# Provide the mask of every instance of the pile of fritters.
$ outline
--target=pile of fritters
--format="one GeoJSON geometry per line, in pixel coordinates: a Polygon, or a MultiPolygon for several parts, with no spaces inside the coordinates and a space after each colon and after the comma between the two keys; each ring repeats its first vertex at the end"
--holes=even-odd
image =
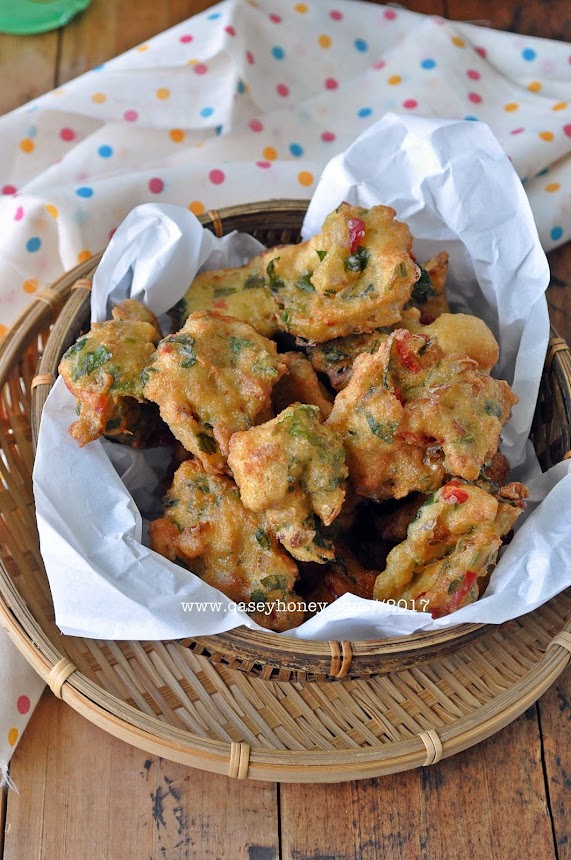
{"type": "Polygon", "coordinates": [[[484,589],[497,552],[521,511],[527,492],[522,484],[508,482],[509,464],[499,452],[500,434],[517,399],[507,383],[489,376],[498,358],[498,343],[484,323],[473,316],[450,313],[446,298],[447,254],[443,251],[422,266],[414,259],[410,232],[389,207],[360,208],[343,203],[326,219],[321,233],[302,244],[272,248],[241,268],[202,272],[172,312],[179,331],[162,337],[156,318],[138,302],[126,301],[115,307],[111,321],[94,325],[62,358],[59,370],[78,402],[78,419],[69,430],[81,446],[102,435],[140,448],[171,443],[176,472],[164,500],[164,515],[151,524],[151,547],[240,603],[250,604],[252,615],[262,625],[281,632],[304,622],[308,601],[328,603],[347,593],[424,611],[439,618],[477,599],[484,589]]]}

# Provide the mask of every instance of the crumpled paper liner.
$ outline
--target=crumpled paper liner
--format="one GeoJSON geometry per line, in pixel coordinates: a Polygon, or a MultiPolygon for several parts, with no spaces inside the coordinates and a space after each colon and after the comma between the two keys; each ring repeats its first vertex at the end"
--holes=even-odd
{"type": "MultiPolygon", "coordinates": [[[[454,310],[476,313],[487,322],[501,344],[499,375],[509,379],[520,400],[504,433],[504,450],[514,467],[514,478],[529,481],[531,497],[513,541],[505,549],[482,600],[436,621],[428,615],[346,595],[286,636],[311,639],[375,639],[473,622],[500,623],[532,610],[571,584],[571,529],[567,514],[571,501],[571,463],[561,463],[542,475],[528,438],[548,339],[548,316],[544,294],[550,275],[525,194],[505,154],[487,127],[480,123],[400,117],[388,114],[327,165],[303,225],[305,237],[319,231],[324,216],[343,200],[368,206],[378,203],[392,205],[415,237],[415,254],[422,260],[445,248],[451,256],[449,296],[454,310]]],[[[34,483],[41,547],[53,595],[57,624],[64,633],[105,639],[164,639],[218,633],[241,625],[261,629],[225,596],[142,544],[146,518],[159,514],[157,488],[166,452],[134,451],[100,439],[80,450],[66,430],[75,417],[74,400],[59,379],[44,406],[34,474],[34,483]],[[216,608],[197,608],[214,601],[216,608]]],[[[238,264],[257,249],[240,239],[217,240],[202,230],[188,211],[148,204],[133,211],[115,235],[97,272],[93,294],[93,320],[106,317],[108,292],[115,301],[132,291],[159,314],[181,297],[200,266],[211,268],[238,264]]]]}

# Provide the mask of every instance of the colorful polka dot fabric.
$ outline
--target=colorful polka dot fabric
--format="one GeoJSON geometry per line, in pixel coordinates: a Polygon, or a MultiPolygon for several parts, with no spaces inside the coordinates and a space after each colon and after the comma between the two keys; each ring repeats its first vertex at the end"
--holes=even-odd
{"type": "Polygon", "coordinates": [[[457,23],[398,9],[342,0],[297,3],[286,0],[227,0],[1,119],[0,222],[3,226],[0,271],[0,334],[6,329],[34,293],[71,267],[103,248],[127,212],[135,205],[152,200],[181,204],[197,214],[210,208],[273,197],[310,197],[324,165],[385,112],[464,118],[488,123],[509,155],[529,195],[543,245],[547,250],[571,237],[571,59],[570,45],[457,23]]]}
{"type": "Polygon", "coordinates": [[[8,762],[15,748],[44,687],[44,683],[19,653],[2,629],[0,642],[0,689],[1,693],[0,706],[0,788],[8,782],[7,771],[8,762]]]}
{"type": "MultiPolygon", "coordinates": [[[[278,197],[310,198],[325,164],[386,112],[486,121],[506,151],[529,196],[543,246],[547,250],[571,238],[571,47],[567,44],[506,33],[353,0],[316,0],[300,3],[289,0],[226,0],[218,5],[0,119],[0,337],[29,301],[31,296],[72,267],[104,248],[126,214],[138,204],[154,200],[182,205],[197,215],[211,208],[278,197]]],[[[28,693],[17,682],[6,685],[8,705],[0,710],[0,762],[15,745],[22,723],[8,715],[12,704],[28,693]]]]}

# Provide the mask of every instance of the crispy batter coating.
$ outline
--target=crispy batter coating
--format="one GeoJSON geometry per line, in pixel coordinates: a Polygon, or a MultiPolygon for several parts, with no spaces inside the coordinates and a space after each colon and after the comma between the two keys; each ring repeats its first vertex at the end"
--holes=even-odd
{"type": "Polygon", "coordinates": [[[427,445],[414,445],[398,434],[405,425],[405,407],[399,387],[400,380],[394,380],[389,368],[391,357],[390,341],[386,340],[373,355],[363,354],[356,359],[351,380],[345,389],[337,395],[332,412],[327,422],[336,435],[340,435],[345,445],[350,478],[358,494],[380,500],[391,497],[402,498],[414,490],[429,492],[441,485],[445,474],[441,456],[437,450],[426,452],[427,445]]]}
{"type": "Polygon", "coordinates": [[[517,399],[506,382],[493,379],[479,369],[475,361],[463,356],[446,356],[435,340],[400,329],[391,334],[374,355],[362,354],[355,360],[351,382],[337,396],[327,425],[344,439],[350,476],[358,493],[379,500],[390,497],[401,498],[413,491],[430,492],[442,484],[445,474],[457,475],[469,480],[476,480],[483,465],[489,461],[498,448],[500,433],[517,399]]]}
{"type": "Polygon", "coordinates": [[[177,326],[181,327],[189,315],[197,311],[217,310],[248,323],[260,334],[270,337],[280,330],[277,320],[278,308],[272,293],[269,288],[262,257],[257,255],[246,265],[240,268],[204,271],[195,278],[185,295],[175,308],[177,326]]]}
{"type": "Polygon", "coordinates": [[[410,254],[412,241],[408,227],[394,219],[396,213],[390,207],[376,206],[369,210],[343,203],[325,219],[321,233],[302,244],[275,248],[262,255],[267,281],[279,308],[279,324],[282,329],[310,342],[321,342],[396,322],[420,273],[410,254]]]}
{"type": "Polygon", "coordinates": [[[399,326],[413,333],[421,333],[426,335],[430,338],[436,338],[445,355],[466,355],[475,361],[483,372],[489,373],[499,359],[499,346],[494,336],[484,321],[477,317],[460,313],[454,314],[442,313],[430,325],[422,325],[417,311],[414,315],[409,311],[404,313],[402,322],[399,326]]]}
{"type": "Polygon", "coordinates": [[[435,338],[446,355],[466,355],[476,361],[483,371],[489,372],[499,359],[499,347],[493,334],[482,320],[472,315],[442,313],[432,324],[424,325],[420,322],[421,315],[417,307],[403,311],[401,320],[392,327],[382,327],[371,332],[352,335],[314,346],[308,348],[309,358],[315,370],[327,374],[330,382],[334,389],[339,391],[345,388],[351,378],[355,358],[362,353],[374,353],[382,343],[386,342],[391,331],[401,327],[413,333],[424,334],[431,338],[435,338]]]}
{"type": "Polygon", "coordinates": [[[270,610],[269,603],[300,604],[300,599],[293,590],[298,574],[297,566],[275,540],[263,516],[243,508],[237,487],[229,477],[207,473],[196,459],[182,462],[175,474],[172,486],[164,500],[164,516],[150,524],[151,548],[173,561],[181,564],[236,602],[268,604],[268,614],[262,609],[251,613],[256,622],[278,632],[301,624],[305,615],[301,609],[280,609],[279,604],[270,610]]]}
{"type": "Polygon", "coordinates": [[[272,394],[272,400],[277,413],[293,403],[298,402],[318,406],[323,420],[327,419],[332,409],[333,398],[319,380],[310,362],[303,354],[296,352],[286,352],[280,356],[286,365],[288,372],[277,383],[272,394]]]}
{"type": "Polygon", "coordinates": [[[60,362],[59,371],[68,388],[78,401],[78,419],[68,430],[81,446],[105,434],[138,448],[163,443],[166,429],[160,420],[154,406],[144,403],[143,386],[144,370],[155,348],[156,332],[150,323],[131,320],[113,320],[94,324],[89,333],[81,337],[67,350],[60,362]]]}
{"type": "Polygon", "coordinates": [[[345,495],[345,482],[347,471],[342,441],[326,426],[321,423],[318,407],[305,404],[293,404],[267,423],[243,432],[236,433],[231,439],[228,461],[240,490],[242,501],[248,509],[258,512],[264,511],[276,536],[294,557],[300,560],[323,563],[334,557],[334,548],[319,532],[316,516],[326,525],[330,524],[340,512],[345,495]]]}
{"type": "Polygon", "coordinates": [[[498,450],[490,460],[482,469],[477,482],[481,487],[489,492],[498,493],[503,486],[507,483],[510,471],[510,464],[506,457],[498,450]]]}
{"type": "Polygon", "coordinates": [[[245,430],[271,413],[270,395],[274,384],[286,370],[273,342],[260,335],[249,324],[214,311],[192,313],[181,331],[162,340],[147,371],[145,396],[159,405],[162,417],[176,438],[201,461],[206,470],[212,472],[225,472],[230,436],[237,431],[245,430]]]}
{"type": "Polygon", "coordinates": [[[325,342],[308,348],[309,359],[315,371],[326,374],[333,388],[337,391],[341,391],[346,387],[352,376],[354,362],[357,356],[363,353],[375,353],[381,344],[386,342],[391,331],[390,326],[378,328],[370,332],[355,334],[325,342]]]}
{"type": "Polygon", "coordinates": [[[130,320],[149,323],[156,330],[156,335],[155,344],[162,338],[162,332],[156,315],[140,302],[134,299],[125,299],[115,305],[112,311],[112,317],[116,320],[130,320]]]}
{"type": "Polygon", "coordinates": [[[416,307],[420,310],[421,316],[420,320],[422,324],[430,324],[443,313],[449,312],[446,290],[446,282],[448,270],[448,252],[442,251],[427,262],[421,265],[421,276],[413,288],[411,299],[407,306],[416,307]]]}
{"type": "Polygon", "coordinates": [[[522,508],[522,500],[528,493],[522,484],[513,484],[503,489],[505,493],[514,497],[514,501],[505,501],[505,496],[494,497],[479,487],[454,480],[448,483],[426,501],[409,527],[406,540],[394,548],[389,554],[385,571],[379,574],[374,587],[374,599],[404,601],[401,605],[429,612],[435,617],[440,617],[476,600],[480,592],[478,580],[487,575],[489,565],[494,562],[503,537],[510,531],[522,508]]]}

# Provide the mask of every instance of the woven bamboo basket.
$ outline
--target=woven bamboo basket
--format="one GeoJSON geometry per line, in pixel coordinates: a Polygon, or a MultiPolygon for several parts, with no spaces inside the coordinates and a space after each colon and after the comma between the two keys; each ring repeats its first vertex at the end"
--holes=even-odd
{"type": "MultiPolygon", "coordinates": [[[[31,485],[33,436],[62,351],[89,325],[89,288],[100,255],[85,262],[37,295],[0,347],[0,622],[22,653],[58,696],[100,727],[142,749],[182,763],[234,777],[297,782],[333,782],[381,775],[430,764],[469,747],[509,724],[546,690],[569,662],[571,651],[571,594],[563,594],[528,615],[500,627],[479,625],[459,627],[443,636],[422,635],[376,643],[313,643],[239,630],[220,636],[172,642],[113,642],[62,636],[55,625],[53,607],[38,545],[31,485]],[[345,683],[327,683],[342,676],[345,683]]],[[[552,331],[532,437],[544,469],[563,458],[570,449],[571,357],[565,342],[552,331]]],[[[202,220],[218,234],[236,229],[248,230],[268,244],[296,241],[305,205],[295,200],[212,212],[202,220]]]]}

